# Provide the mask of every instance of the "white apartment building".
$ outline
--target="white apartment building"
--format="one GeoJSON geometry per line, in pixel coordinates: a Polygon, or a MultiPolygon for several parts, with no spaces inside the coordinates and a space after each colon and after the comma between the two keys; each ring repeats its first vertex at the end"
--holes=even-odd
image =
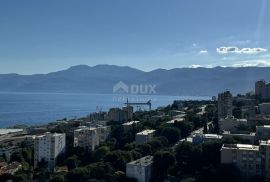
{"type": "Polygon", "coordinates": [[[221,149],[221,163],[224,164],[234,164],[239,168],[242,173],[243,177],[247,178],[253,176],[261,176],[269,179],[270,177],[270,140],[266,141],[260,141],[260,142],[259,146],[254,145],[240,144],[224,144],[221,149]]]}
{"type": "Polygon", "coordinates": [[[94,151],[96,147],[97,146],[102,142],[106,141],[110,133],[110,126],[105,126],[91,127],[87,127],[83,126],[78,129],[74,130],[74,147],[79,147],[88,148],[94,151]]]}
{"type": "Polygon", "coordinates": [[[56,163],[56,160],[59,155],[60,154],[64,152],[65,152],[66,140],[66,136],[65,134],[61,134],[55,133],[46,132],[44,135],[38,136],[35,138],[34,147],[34,167],[36,168],[39,162],[43,159],[47,162],[48,162],[48,168],[52,171],[54,171],[56,163]]]}
{"type": "Polygon", "coordinates": [[[145,130],[136,134],[136,142],[139,144],[143,144],[151,141],[154,136],[155,132],[155,130],[145,130]]]}
{"type": "Polygon", "coordinates": [[[144,157],[135,161],[133,161],[131,162],[126,165],[126,176],[131,178],[135,178],[137,181],[138,182],[149,182],[151,177],[152,171],[153,160],[153,156],[148,156],[144,157]]]}

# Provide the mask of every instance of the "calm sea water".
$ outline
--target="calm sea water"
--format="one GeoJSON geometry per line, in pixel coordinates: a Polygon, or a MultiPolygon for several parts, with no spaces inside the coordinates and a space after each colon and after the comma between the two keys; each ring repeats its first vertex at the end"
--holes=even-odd
{"type": "MultiPolygon", "coordinates": [[[[124,95],[102,94],[77,94],[55,93],[0,93],[0,128],[5,127],[12,126],[17,124],[36,125],[43,124],[54,121],[58,119],[67,118],[77,118],[85,116],[92,112],[99,111],[108,111],[112,107],[122,107],[127,98],[129,98],[129,102],[145,102],[151,99],[152,101],[153,108],[156,108],[160,106],[165,106],[172,103],[175,100],[205,100],[210,99],[210,97],[176,96],[157,96],[153,95],[149,96],[143,95],[124,95]]],[[[147,107],[142,108],[134,108],[137,109],[147,109],[147,107]]]]}

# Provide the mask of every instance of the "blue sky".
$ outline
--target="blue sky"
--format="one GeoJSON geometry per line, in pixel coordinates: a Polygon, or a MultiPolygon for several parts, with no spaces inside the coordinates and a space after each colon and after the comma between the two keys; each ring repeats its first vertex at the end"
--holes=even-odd
{"type": "Polygon", "coordinates": [[[73,65],[84,64],[92,66],[99,64],[109,64],[129,66],[147,71],[159,68],[171,69],[177,67],[195,67],[202,66],[206,67],[221,66],[270,66],[270,3],[265,0],[228,0],[224,1],[210,0],[199,1],[195,0],[45,0],[0,0],[0,73],[18,73],[22,74],[45,73],[65,69],[73,65]]]}

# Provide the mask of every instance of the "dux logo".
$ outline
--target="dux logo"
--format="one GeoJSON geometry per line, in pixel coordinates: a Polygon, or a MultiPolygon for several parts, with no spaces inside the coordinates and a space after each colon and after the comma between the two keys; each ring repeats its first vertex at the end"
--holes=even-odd
{"type": "Polygon", "coordinates": [[[113,89],[113,93],[123,93],[121,92],[128,93],[129,91],[129,89],[128,84],[127,86],[124,82],[120,81],[118,83],[114,85],[113,89]]]}
{"type": "Polygon", "coordinates": [[[150,84],[136,84],[128,85],[121,81],[118,82],[118,83],[113,86],[113,93],[118,93],[135,94],[144,94],[146,95],[155,94],[157,93],[155,89],[156,89],[156,85],[150,84]]]}

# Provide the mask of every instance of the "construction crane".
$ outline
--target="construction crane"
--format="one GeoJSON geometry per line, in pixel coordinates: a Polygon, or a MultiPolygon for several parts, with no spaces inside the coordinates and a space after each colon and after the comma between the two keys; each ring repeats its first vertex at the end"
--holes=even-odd
{"type": "Polygon", "coordinates": [[[136,106],[147,105],[148,105],[149,109],[150,112],[151,110],[151,105],[152,107],[151,100],[148,101],[144,103],[138,102],[137,103],[135,102],[133,103],[128,101],[128,98],[126,103],[123,103],[128,106],[126,107],[136,105],[136,106]]]}

